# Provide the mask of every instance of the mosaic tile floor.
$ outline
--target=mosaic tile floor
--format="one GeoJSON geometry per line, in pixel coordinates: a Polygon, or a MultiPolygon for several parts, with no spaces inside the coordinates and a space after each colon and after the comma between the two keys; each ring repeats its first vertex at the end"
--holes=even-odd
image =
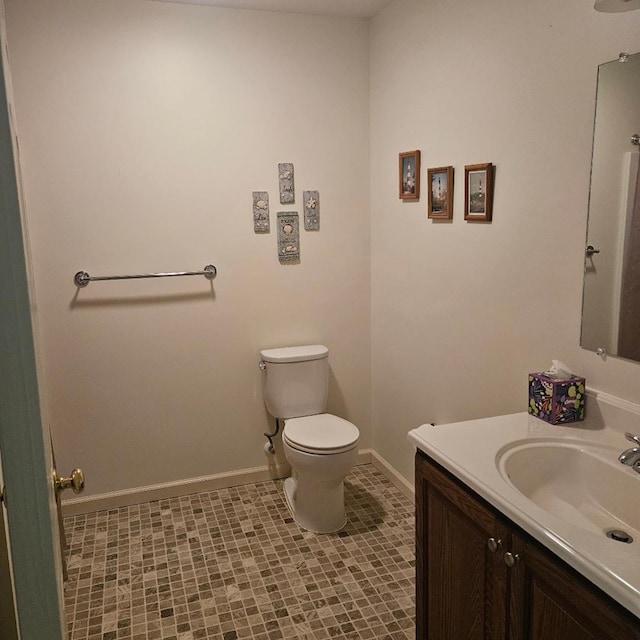
{"type": "Polygon", "coordinates": [[[70,640],[198,640],[274,640],[281,639],[320,640],[330,638],[407,640],[414,637],[414,537],[413,506],[370,464],[356,467],[345,482],[348,523],[344,530],[334,535],[316,535],[301,530],[290,516],[283,498],[281,481],[259,483],[137,505],[65,519],[69,576],[65,591],[70,640]]]}

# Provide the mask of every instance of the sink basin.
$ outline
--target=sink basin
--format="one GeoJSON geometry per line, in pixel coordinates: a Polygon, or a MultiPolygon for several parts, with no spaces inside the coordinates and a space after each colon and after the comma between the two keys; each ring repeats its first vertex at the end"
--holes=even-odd
{"type": "Polygon", "coordinates": [[[549,441],[540,442],[523,442],[509,446],[497,455],[497,464],[502,477],[523,495],[554,516],[574,525],[600,533],[615,530],[624,530],[640,544],[640,475],[617,461],[620,451],[598,445],[588,446],[583,444],[549,441]]]}

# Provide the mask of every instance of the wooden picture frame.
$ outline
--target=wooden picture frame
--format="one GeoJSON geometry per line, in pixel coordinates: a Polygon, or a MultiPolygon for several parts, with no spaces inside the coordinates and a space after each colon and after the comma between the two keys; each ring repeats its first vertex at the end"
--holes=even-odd
{"type": "Polygon", "coordinates": [[[420,196],[420,150],[405,152],[399,154],[399,198],[403,200],[418,200],[420,196]]]}
{"type": "Polygon", "coordinates": [[[428,219],[452,220],[453,216],[454,173],[453,166],[444,166],[446,167],[430,168],[427,171],[428,203],[428,219]]]}
{"type": "Polygon", "coordinates": [[[465,165],[465,220],[474,221],[492,221],[492,216],[494,178],[494,168],[492,163],[465,165]]]}

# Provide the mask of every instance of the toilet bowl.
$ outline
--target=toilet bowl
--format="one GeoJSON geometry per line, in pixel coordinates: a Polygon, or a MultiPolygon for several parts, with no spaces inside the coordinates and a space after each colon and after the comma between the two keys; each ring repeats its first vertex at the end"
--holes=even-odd
{"type": "Polygon", "coordinates": [[[302,528],[315,533],[333,533],[343,528],[347,521],[344,496],[344,479],[356,463],[359,432],[352,423],[330,414],[320,414],[285,421],[283,437],[284,454],[292,469],[292,476],[284,481],[285,498],[295,520],[302,528]]]}
{"type": "Polygon", "coordinates": [[[328,348],[322,345],[299,346],[262,350],[260,368],[264,371],[263,384],[265,405],[272,416],[285,422],[282,437],[284,453],[293,473],[284,482],[285,499],[295,520],[302,528],[315,533],[333,533],[346,525],[346,514],[344,498],[344,479],[357,461],[359,430],[351,422],[325,412],[328,395],[328,348]]]}

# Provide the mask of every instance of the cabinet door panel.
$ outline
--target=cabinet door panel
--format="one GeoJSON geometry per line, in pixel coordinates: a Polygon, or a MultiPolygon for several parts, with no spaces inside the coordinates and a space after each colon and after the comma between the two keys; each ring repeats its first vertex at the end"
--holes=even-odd
{"type": "Polygon", "coordinates": [[[429,491],[428,506],[428,518],[429,534],[427,540],[428,567],[427,582],[428,638],[433,640],[447,637],[471,640],[483,640],[485,636],[485,602],[487,598],[485,576],[485,547],[487,537],[469,524],[467,518],[452,510],[449,504],[442,500],[442,496],[435,491],[429,491]]]}
{"type": "Polygon", "coordinates": [[[511,583],[509,633],[510,640],[636,640],[640,640],[640,630],[637,619],[561,561],[553,557],[535,542],[526,540],[514,533],[512,537],[512,546],[520,561],[511,571],[511,583]]]}
{"type": "Polygon", "coordinates": [[[417,530],[417,638],[424,640],[500,640],[506,637],[505,613],[506,607],[506,568],[502,561],[502,550],[492,554],[487,547],[487,540],[492,537],[507,542],[508,530],[482,503],[459,487],[448,475],[418,458],[416,480],[417,530]]]}
{"type": "Polygon", "coordinates": [[[589,632],[551,597],[546,585],[540,584],[534,580],[532,586],[529,602],[531,607],[530,626],[526,637],[533,638],[548,639],[561,638],[565,640],[598,640],[598,637],[589,632]]]}

